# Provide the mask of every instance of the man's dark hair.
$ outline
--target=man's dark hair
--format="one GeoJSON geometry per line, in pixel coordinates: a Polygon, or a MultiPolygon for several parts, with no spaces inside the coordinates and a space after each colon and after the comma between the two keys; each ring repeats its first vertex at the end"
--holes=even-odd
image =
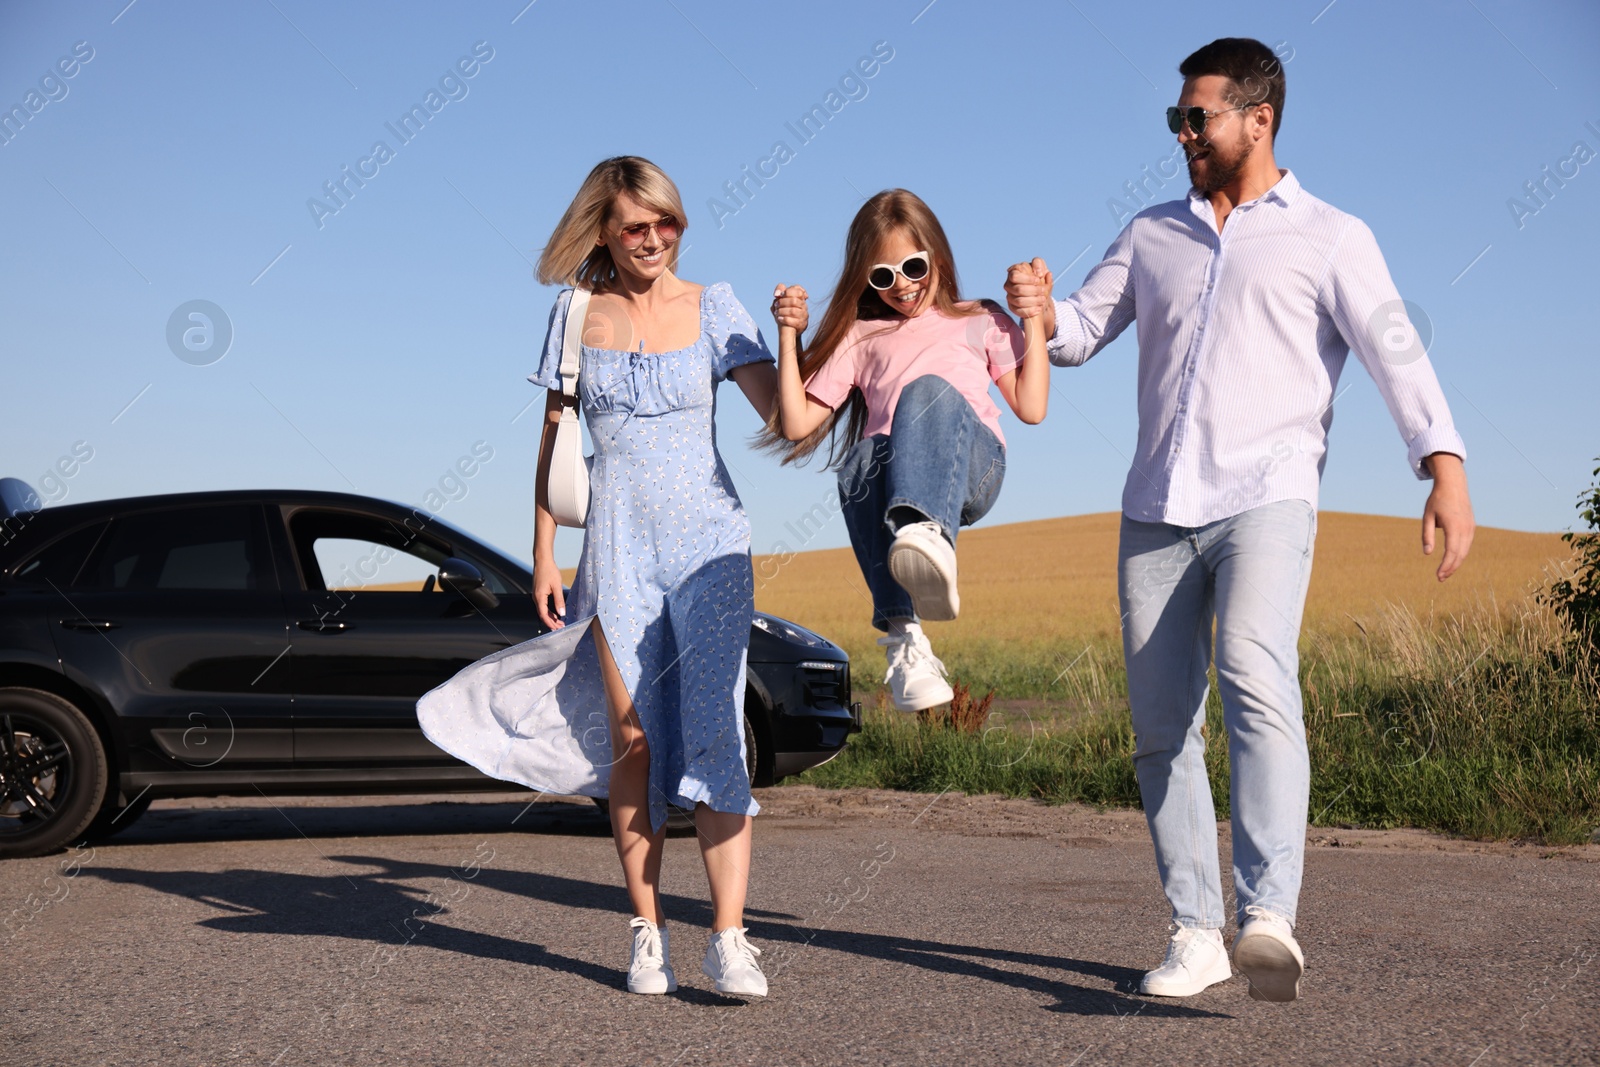
{"type": "Polygon", "coordinates": [[[1286,86],[1282,63],[1269,47],[1258,40],[1247,38],[1220,38],[1190,54],[1179,66],[1179,72],[1186,80],[1207,75],[1221,75],[1229,79],[1230,84],[1226,96],[1234,106],[1267,103],[1273,110],[1271,130],[1274,140],[1281,125],[1286,86]]]}

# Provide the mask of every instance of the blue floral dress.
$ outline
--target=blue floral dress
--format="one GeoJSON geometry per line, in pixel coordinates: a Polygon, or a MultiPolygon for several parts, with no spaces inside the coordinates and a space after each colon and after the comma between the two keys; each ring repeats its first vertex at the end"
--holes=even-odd
{"type": "MultiPolygon", "coordinates": [[[[715,388],[738,366],[773,359],[750,316],[725,282],[701,290],[699,339],[685,348],[657,354],[582,347],[578,393],[594,447],[591,496],[580,563],[566,603],[565,627],[483,658],[418,700],[418,720],[431,742],[491,776],[553,793],[606,797],[612,755],[606,703],[590,623],[597,616],[642,724],[651,752],[649,805],[652,828],[660,829],[670,804],[754,815],[759,809],[749,791],[743,731],[746,656],[754,609],[749,524],[715,441],[715,388]]],[[[548,389],[560,389],[559,368],[569,290],[562,291],[552,312],[540,368],[528,380],[548,389]]]]}

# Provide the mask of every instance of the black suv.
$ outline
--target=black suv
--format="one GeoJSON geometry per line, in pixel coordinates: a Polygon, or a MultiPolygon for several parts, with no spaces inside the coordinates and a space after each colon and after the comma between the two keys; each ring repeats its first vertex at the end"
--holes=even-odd
{"type": "MultiPolygon", "coordinates": [[[[225,491],[130,498],[44,508],[25,483],[0,478],[0,841],[0,857],[34,855],[126,827],[157,797],[241,794],[401,793],[509,788],[434,747],[418,729],[416,699],[475,660],[546,631],[532,603],[530,570],[423,510],[354,495],[305,491],[225,491]]],[[[830,759],[859,725],[859,705],[852,705],[847,653],[792,622],[758,613],[750,637],[745,708],[751,780],[761,786],[830,759]]]]}

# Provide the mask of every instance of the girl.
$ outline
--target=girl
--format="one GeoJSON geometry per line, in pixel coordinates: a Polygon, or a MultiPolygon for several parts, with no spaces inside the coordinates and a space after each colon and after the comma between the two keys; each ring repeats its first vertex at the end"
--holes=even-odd
{"type": "Polygon", "coordinates": [[[722,993],[764,996],[768,987],[742,923],[751,853],[751,816],[757,813],[746,771],[742,703],[754,596],[747,519],[716,445],[713,419],[715,386],[731,376],[763,418],[770,418],[777,383],[772,358],[749,315],[725,283],[696,286],[673,273],[686,217],[676,186],[658,167],[639,157],[616,157],[594,167],[558,224],[538,263],[538,280],[592,290],[581,350],[578,392],[595,450],[581,561],[567,601],[553,553],[556,522],[547,508],[550,458],[563,401],[559,369],[570,287],[556,298],[539,370],[529,380],[549,390],[537,480],[533,597],[550,632],[475,663],[418,702],[419,719],[430,741],[493,776],[555,793],[608,797],[614,837],[634,915],[627,988],[634,993],[666,993],[676,989],[658,889],[668,803],[693,809],[713,903],[712,938],[702,967],[722,993]]]}
{"type": "Polygon", "coordinates": [[[927,205],[908,190],[894,189],[878,193],[860,208],[848,230],[843,268],[816,337],[802,352],[798,340],[809,322],[804,288],[778,286],[772,311],[780,327],[779,410],[769,421],[765,444],[785,452],[785,463],[807,457],[831,436],[829,466],[837,465],[841,504],[854,549],[874,602],[873,626],[884,631],[891,702],[902,712],[929,708],[952,699],[952,689],[917,620],[954,620],[959,610],[954,544],[959,527],[977,522],[995,503],[1005,471],[1005,444],[989,389],[991,380],[1023,423],[1038,424],[1046,415],[1049,368],[1039,313],[1025,320],[1026,336],[996,303],[962,301],[955,266],[944,231],[927,205]]]}

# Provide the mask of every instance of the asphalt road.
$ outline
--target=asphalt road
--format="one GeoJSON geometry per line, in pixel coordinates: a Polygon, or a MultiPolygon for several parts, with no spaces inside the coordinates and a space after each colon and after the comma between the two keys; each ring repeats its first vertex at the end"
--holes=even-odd
{"type": "Polygon", "coordinates": [[[0,1017],[0,1064],[28,1064],[677,1064],[1447,1064],[1471,1066],[1600,1062],[1600,846],[1556,850],[1450,842],[1413,833],[1314,832],[1298,933],[1309,962],[1299,1003],[1273,1006],[1249,1000],[1242,977],[1180,1002],[1140,998],[1129,990],[1163,952],[1167,912],[1140,814],[947,795],[833,792],[791,787],[761,792],[749,925],[772,983],[770,999],[746,1004],[717,996],[698,970],[710,911],[693,836],[668,841],[666,904],[681,989],[673,997],[633,997],[623,991],[629,918],[606,822],[587,805],[504,796],[161,802],[125,835],[82,852],[0,863],[0,940],[7,979],[0,1017]]]}

